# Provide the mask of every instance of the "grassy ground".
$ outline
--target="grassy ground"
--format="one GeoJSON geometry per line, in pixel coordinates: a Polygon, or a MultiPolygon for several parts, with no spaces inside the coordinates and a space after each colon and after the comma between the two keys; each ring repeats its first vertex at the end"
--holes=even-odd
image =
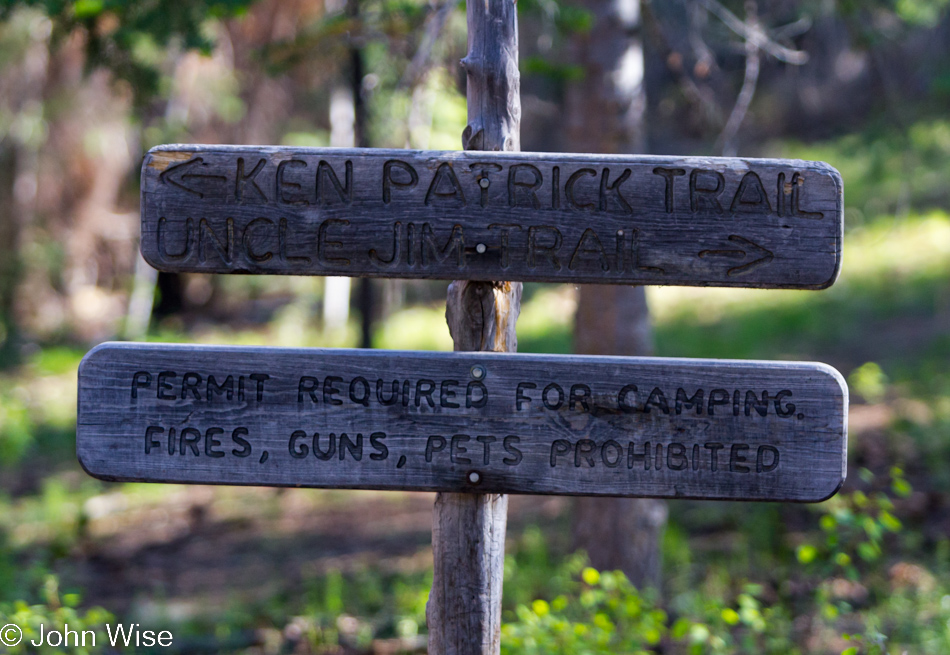
{"type": "MultiPolygon", "coordinates": [[[[812,653],[869,652],[950,653],[950,314],[950,216],[936,211],[894,219],[880,219],[849,230],[840,282],[825,292],[650,288],[658,354],[668,356],[817,360],[833,364],[848,377],[852,392],[848,484],[839,496],[818,506],[672,502],[664,545],[665,570],[661,601],[628,588],[615,578],[583,571],[583,559],[568,552],[569,501],[561,498],[513,498],[505,586],[506,653],[580,652],[585,639],[587,652],[635,652],[638,647],[670,653],[812,653]]],[[[16,598],[35,603],[34,621],[82,601],[79,608],[99,605],[123,620],[172,627],[185,652],[396,652],[424,645],[424,608],[430,577],[430,494],[218,488],[101,483],[82,474],[74,460],[75,370],[82,352],[67,348],[39,349],[25,366],[0,378],[0,613],[16,598]]],[[[518,330],[521,351],[569,352],[574,298],[572,288],[528,285],[518,330]]],[[[264,329],[158,334],[158,338],[289,345],[326,343],[326,336],[308,328],[307,310],[291,303],[264,329]]],[[[409,349],[450,348],[441,305],[406,310],[388,318],[376,335],[377,347],[409,349]]],[[[332,345],[345,345],[352,332],[331,337],[332,345]]]]}

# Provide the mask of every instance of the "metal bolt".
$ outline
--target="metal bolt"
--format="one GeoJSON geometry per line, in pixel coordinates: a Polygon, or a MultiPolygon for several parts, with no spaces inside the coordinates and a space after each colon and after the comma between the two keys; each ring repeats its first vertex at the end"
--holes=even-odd
{"type": "Polygon", "coordinates": [[[483,243],[478,243],[476,246],[476,252],[479,254],[484,254],[487,250],[487,246],[483,243]]]}
{"type": "Polygon", "coordinates": [[[476,471],[472,471],[468,473],[468,481],[472,484],[477,484],[480,482],[481,478],[480,474],[476,471]]]}
{"type": "Polygon", "coordinates": [[[478,183],[481,188],[484,189],[488,189],[490,185],[490,180],[487,178],[481,178],[478,183]]]}
{"type": "Polygon", "coordinates": [[[476,365],[471,368],[471,374],[474,379],[479,380],[483,379],[486,375],[486,371],[484,367],[480,365],[476,365]]]}

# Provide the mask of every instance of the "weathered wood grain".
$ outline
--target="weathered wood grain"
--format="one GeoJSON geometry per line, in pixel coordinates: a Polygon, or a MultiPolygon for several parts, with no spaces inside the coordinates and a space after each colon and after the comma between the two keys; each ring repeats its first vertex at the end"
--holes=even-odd
{"type": "MultiPolygon", "coordinates": [[[[437,152],[401,150],[169,145],[150,150],[142,167],[142,256],[162,271],[370,276],[387,277],[821,289],[833,284],[841,264],[843,201],[841,176],[828,164],[795,160],[485,152],[437,152]]],[[[470,126],[472,143],[484,141],[483,128],[470,126]]]]}
{"type": "MultiPolygon", "coordinates": [[[[439,492],[433,508],[433,581],[426,607],[428,651],[431,655],[499,655],[508,495],[498,493],[482,494],[439,492]]],[[[465,151],[520,152],[520,126],[521,112],[517,9],[516,0],[496,0],[467,3],[468,53],[461,63],[467,74],[466,90],[468,121],[461,137],[465,151]]],[[[521,310],[522,282],[455,279],[447,289],[446,316],[455,351],[515,352],[517,348],[516,322],[521,310]]]]}
{"type": "Polygon", "coordinates": [[[838,373],[822,364],[479,353],[428,353],[111,343],[99,346],[84,358],[79,375],[78,456],[86,471],[102,479],[252,485],[751,500],[819,501],[835,493],[845,476],[847,387],[838,373]]]}

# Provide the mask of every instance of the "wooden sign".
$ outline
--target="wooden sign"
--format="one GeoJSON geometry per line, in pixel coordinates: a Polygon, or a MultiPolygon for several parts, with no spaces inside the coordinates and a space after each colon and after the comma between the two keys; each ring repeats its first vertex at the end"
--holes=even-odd
{"type": "Polygon", "coordinates": [[[106,480],[342,488],[767,500],[819,501],[834,494],[845,478],[847,388],[841,376],[827,365],[806,363],[470,353],[434,353],[110,343],[91,350],[79,367],[78,458],[88,473],[106,480]]]}
{"type": "Polygon", "coordinates": [[[837,171],[824,163],[792,160],[699,158],[486,152],[435,152],[400,150],[168,145],[150,150],[142,167],[142,256],[161,271],[183,272],[369,276],[384,277],[821,289],[833,284],[840,268],[843,227],[842,181],[837,171]]]}

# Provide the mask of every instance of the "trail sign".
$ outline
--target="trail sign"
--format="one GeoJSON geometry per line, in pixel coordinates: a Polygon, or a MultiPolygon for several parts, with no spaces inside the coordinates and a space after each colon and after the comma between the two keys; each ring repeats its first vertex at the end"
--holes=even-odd
{"type": "Polygon", "coordinates": [[[356,149],[170,145],[151,149],[142,167],[142,254],[153,267],[170,272],[253,273],[421,278],[822,289],[833,284],[840,268],[843,225],[841,177],[828,164],[798,160],[356,149]]]}
{"type": "Polygon", "coordinates": [[[836,370],[821,364],[802,363],[470,353],[436,353],[108,343],[91,350],[80,365],[77,452],[82,465],[93,476],[113,480],[314,487],[808,501],[823,500],[836,492],[845,476],[847,388],[836,370]]]}
{"type": "MultiPolygon", "coordinates": [[[[846,473],[847,386],[835,370],[822,364],[538,355],[281,349],[105,343],[87,354],[80,367],[76,454],[87,473],[107,480],[442,491],[436,499],[433,523],[434,582],[428,608],[429,651],[497,655],[499,649],[507,493],[563,494],[747,500],[823,501],[838,491],[846,473]]],[[[468,3],[469,53],[461,62],[467,73],[468,123],[462,138],[468,152],[187,145],[158,146],[146,155],[142,169],[142,255],[161,271],[363,276],[454,280],[447,307],[456,347],[512,349],[521,281],[820,289],[832,285],[840,271],[843,228],[842,177],[828,164],[795,160],[518,153],[521,118],[515,2],[468,3]]]]}

